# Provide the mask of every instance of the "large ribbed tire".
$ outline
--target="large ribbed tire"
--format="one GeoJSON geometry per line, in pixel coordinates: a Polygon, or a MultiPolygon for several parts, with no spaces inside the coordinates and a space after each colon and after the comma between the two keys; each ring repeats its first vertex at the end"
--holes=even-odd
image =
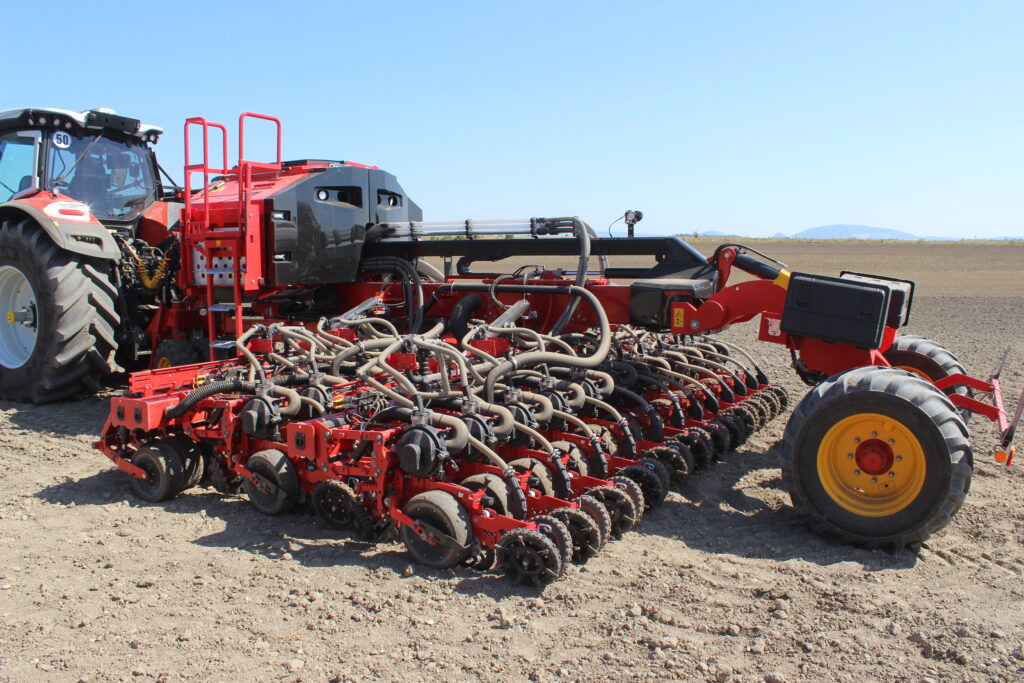
{"type": "Polygon", "coordinates": [[[814,530],[845,542],[873,547],[900,548],[917,545],[947,525],[966,497],[971,478],[971,445],[963,419],[945,395],[924,379],[906,371],[891,368],[863,367],[839,374],[815,386],[796,407],[784,433],[781,463],[784,483],[797,510],[806,516],[814,530]]]}
{"type": "MultiPolygon", "coordinates": [[[[948,348],[928,338],[912,335],[901,335],[895,339],[893,345],[882,354],[892,366],[917,374],[933,382],[954,374],[967,374],[965,367],[948,348]]],[[[973,393],[967,387],[957,385],[944,391],[948,395],[954,393],[969,396],[973,393]]],[[[959,410],[966,421],[973,414],[964,409],[959,410]]]]}
{"type": "Polygon", "coordinates": [[[64,399],[98,390],[102,379],[115,369],[116,331],[120,321],[116,306],[117,291],[109,275],[109,263],[60,250],[33,220],[25,219],[0,221],[0,308],[0,327],[0,399],[40,403],[64,399]],[[31,324],[23,324],[26,314],[31,324]]]}

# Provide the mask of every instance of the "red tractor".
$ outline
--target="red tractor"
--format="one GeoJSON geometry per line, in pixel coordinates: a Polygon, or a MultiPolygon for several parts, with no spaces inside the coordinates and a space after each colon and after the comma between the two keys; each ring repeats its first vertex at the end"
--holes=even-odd
{"type": "Polygon", "coordinates": [[[133,361],[165,275],[157,273],[158,286],[148,290],[138,282],[138,262],[147,263],[171,247],[169,225],[176,222],[179,211],[166,198],[151,146],[163,131],[104,109],[79,113],[57,109],[35,108],[0,112],[0,316],[0,397],[42,403],[97,389],[102,378],[121,362],[133,361]]]}
{"type": "MultiPolygon", "coordinates": [[[[421,210],[406,198],[394,177],[374,167],[330,160],[260,164],[241,159],[237,171],[247,179],[247,195],[225,202],[209,161],[186,169],[187,179],[201,168],[210,196],[202,215],[182,221],[182,211],[190,211],[192,197],[161,171],[152,148],[164,131],[103,109],[78,113],[49,107],[0,111],[0,399],[45,403],[97,390],[104,377],[119,368],[164,367],[201,360],[232,341],[250,309],[259,308],[259,314],[290,318],[333,312],[334,300],[317,285],[352,277],[359,262],[348,254],[361,243],[367,226],[388,220],[418,220],[421,210]],[[255,221],[273,243],[254,243],[255,221]],[[310,221],[324,227],[310,232],[310,221]]],[[[227,142],[224,138],[222,168],[215,172],[226,173],[227,142]]],[[[205,143],[209,127],[197,120],[185,126],[201,125],[205,143]]]]}

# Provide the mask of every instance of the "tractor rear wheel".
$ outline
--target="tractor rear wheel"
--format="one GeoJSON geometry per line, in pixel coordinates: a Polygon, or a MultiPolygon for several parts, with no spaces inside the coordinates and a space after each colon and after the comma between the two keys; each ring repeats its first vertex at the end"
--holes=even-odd
{"type": "Polygon", "coordinates": [[[928,382],[906,371],[891,368],[863,367],[839,374],[819,384],[796,406],[782,439],[782,478],[796,509],[807,516],[813,529],[846,542],[875,547],[901,548],[918,544],[948,524],[964,499],[971,479],[971,445],[963,419],[945,395],[928,382]]]}
{"type": "Polygon", "coordinates": [[[25,219],[0,221],[0,398],[25,402],[44,403],[98,390],[102,379],[116,368],[114,357],[117,345],[115,333],[120,321],[116,305],[118,294],[105,262],[60,250],[33,220],[25,219]]]}

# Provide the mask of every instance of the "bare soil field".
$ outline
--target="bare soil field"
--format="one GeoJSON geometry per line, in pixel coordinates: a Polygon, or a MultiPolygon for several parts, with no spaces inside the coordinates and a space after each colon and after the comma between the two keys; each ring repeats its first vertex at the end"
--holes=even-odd
{"type": "MultiPolygon", "coordinates": [[[[996,431],[983,417],[972,420],[976,462],[974,486],[953,524],[916,553],[871,551],[829,543],[812,534],[792,511],[775,457],[785,415],[645,517],[640,527],[542,592],[513,587],[496,575],[461,569],[439,572],[411,565],[399,544],[368,545],[319,527],[313,516],[264,517],[239,498],[196,489],[160,506],[141,503],[130,495],[127,479],[90,446],[107,413],[102,397],[36,408],[0,403],[0,681],[130,681],[527,680],[898,681],[992,681],[1024,679],[1024,496],[1022,467],[1004,468],[990,459],[996,431]]],[[[910,330],[949,345],[974,374],[987,375],[1009,341],[1017,347],[1002,377],[1011,393],[1024,385],[1024,247],[985,245],[767,243],[762,246],[795,269],[836,275],[841,268],[898,275],[918,281],[910,330]]],[[[754,342],[755,322],[725,331],[731,341],[748,344],[795,399],[805,393],[783,348],[754,342]]],[[[696,246],[707,254],[718,243],[701,239],[696,246]]]]}

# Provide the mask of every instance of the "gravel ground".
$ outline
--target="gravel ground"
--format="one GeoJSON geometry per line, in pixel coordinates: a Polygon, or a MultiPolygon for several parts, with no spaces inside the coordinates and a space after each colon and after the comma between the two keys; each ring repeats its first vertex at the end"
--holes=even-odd
{"type": "MultiPolygon", "coordinates": [[[[0,681],[278,680],[666,680],[765,681],[832,680],[967,681],[1024,679],[1022,472],[990,460],[996,430],[980,417],[972,422],[976,455],[974,487],[952,525],[915,554],[863,550],[821,541],[792,511],[775,458],[785,416],[644,518],[640,527],[542,593],[510,586],[498,576],[461,569],[438,572],[411,565],[399,544],[370,545],[321,529],[310,516],[262,517],[241,498],[195,489],[164,505],[141,504],[130,496],[126,478],[90,446],[106,415],[105,397],[35,408],[0,402],[0,455],[5,469],[0,488],[0,681]]],[[[1024,302],[1019,288],[1000,298],[933,296],[920,283],[910,332],[937,338],[952,348],[976,375],[994,367],[1005,341],[1023,330],[1024,302]]],[[[753,343],[753,323],[725,331],[729,339],[751,345],[795,397],[804,393],[781,348],[753,343]]],[[[1019,351],[1003,375],[1010,389],[1024,388],[1024,367],[1019,351]]],[[[934,269],[936,289],[948,279],[941,264],[934,269]]]]}

